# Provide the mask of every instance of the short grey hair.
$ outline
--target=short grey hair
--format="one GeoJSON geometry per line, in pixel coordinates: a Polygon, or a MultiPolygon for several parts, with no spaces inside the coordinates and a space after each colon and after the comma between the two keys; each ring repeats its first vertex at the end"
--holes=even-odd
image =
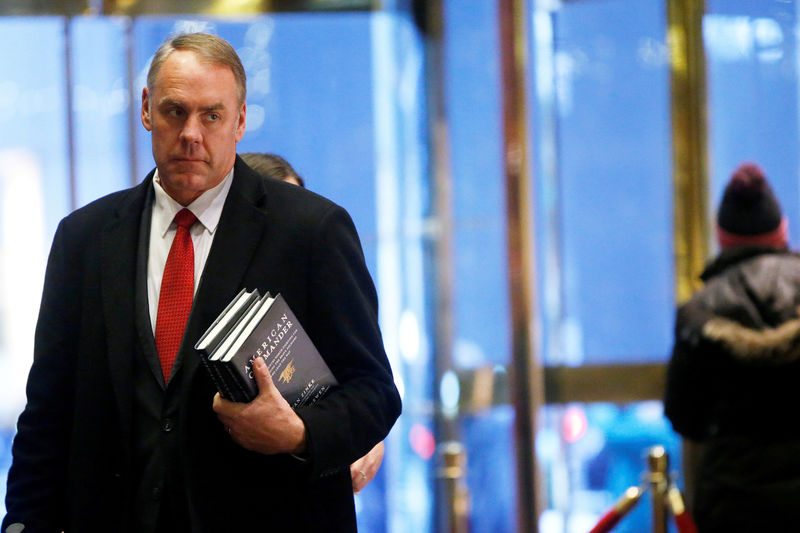
{"type": "Polygon", "coordinates": [[[153,91],[156,79],[161,68],[169,55],[176,50],[188,50],[194,52],[203,60],[208,62],[226,66],[230,68],[234,76],[237,87],[237,94],[240,106],[246,99],[246,74],[240,58],[232,46],[225,40],[213,34],[198,32],[181,34],[167,39],[158,49],[153,57],[147,77],[148,90],[153,91]]]}

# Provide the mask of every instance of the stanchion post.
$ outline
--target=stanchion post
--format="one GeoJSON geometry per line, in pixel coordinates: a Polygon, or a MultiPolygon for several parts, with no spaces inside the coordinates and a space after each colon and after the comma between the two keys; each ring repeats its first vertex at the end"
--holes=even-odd
{"type": "Polygon", "coordinates": [[[654,446],[648,451],[649,478],[649,482],[651,490],[653,514],[653,533],[667,533],[667,495],[669,484],[669,479],[667,474],[669,465],[669,459],[665,449],[661,446],[654,446]]]}
{"type": "Polygon", "coordinates": [[[445,495],[444,501],[449,501],[447,533],[469,533],[469,523],[470,501],[469,493],[464,479],[466,462],[466,455],[462,444],[454,441],[442,443],[439,448],[441,467],[437,473],[445,495]]]}
{"type": "MultiPolygon", "coordinates": [[[[667,518],[668,512],[672,514],[679,533],[697,533],[696,527],[684,503],[683,497],[680,491],[672,482],[668,474],[669,458],[663,446],[654,446],[648,450],[647,458],[649,469],[647,480],[653,500],[653,524],[652,533],[667,533],[667,518]]],[[[626,516],[639,501],[646,487],[633,486],[628,488],[611,509],[602,516],[589,533],[608,533],[626,516]]]]}

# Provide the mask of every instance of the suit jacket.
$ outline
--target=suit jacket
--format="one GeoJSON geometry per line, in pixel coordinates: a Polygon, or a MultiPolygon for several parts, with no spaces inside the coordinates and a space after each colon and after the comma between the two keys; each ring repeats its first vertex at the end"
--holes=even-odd
{"type": "MultiPolygon", "coordinates": [[[[348,465],[385,437],[400,412],[400,401],[382,344],[377,318],[377,298],[351,218],[340,206],[302,188],[259,177],[237,157],[232,184],[196,294],[179,357],[180,413],[176,425],[182,444],[181,461],[193,531],[356,531],[348,465]],[[308,460],[304,462],[287,455],[264,456],[239,447],[227,435],[210,406],[216,391],[191,347],[241,287],[283,294],[341,384],[316,404],[297,411],[307,427],[308,460]]],[[[27,532],[126,531],[131,523],[133,485],[132,458],[133,363],[153,348],[152,331],[137,325],[136,285],[141,223],[153,172],[139,186],[104,197],[67,216],[58,227],[49,257],[35,340],[35,353],[27,388],[28,403],[19,420],[8,481],[7,512],[2,528],[19,521],[27,532]]]]}

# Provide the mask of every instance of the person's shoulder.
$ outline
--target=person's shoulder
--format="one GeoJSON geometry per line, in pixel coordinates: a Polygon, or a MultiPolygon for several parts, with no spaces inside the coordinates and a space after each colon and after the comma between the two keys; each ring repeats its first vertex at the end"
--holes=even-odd
{"type": "Polygon", "coordinates": [[[344,207],[331,199],[316,192],[297,185],[266,177],[261,177],[266,191],[265,199],[268,209],[294,217],[306,220],[323,218],[332,213],[337,213],[349,215],[344,207]]]}
{"type": "Polygon", "coordinates": [[[63,219],[64,224],[73,226],[96,225],[102,222],[111,222],[118,214],[123,212],[127,209],[133,209],[141,211],[146,194],[145,183],[130,188],[113,192],[92,201],[74,210],[63,219]]]}
{"type": "Polygon", "coordinates": [[[757,258],[759,261],[770,264],[781,265],[800,266],[800,253],[790,250],[783,250],[770,254],[765,254],[757,258]]]}
{"type": "Polygon", "coordinates": [[[800,286],[800,254],[786,250],[762,254],[751,258],[737,266],[739,271],[733,271],[733,275],[747,280],[751,283],[755,283],[759,284],[770,283],[777,279],[793,280],[800,286]]]}
{"type": "Polygon", "coordinates": [[[307,203],[313,206],[327,206],[335,204],[332,200],[310,189],[280,180],[268,177],[260,177],[268,193],[272,194],[283,200],[307,203]]]}
{"type": "Polygon", "coordinates": [[[238,156],[234,168],[234,180],[242,180],[237,186],[235,181],[234,189],[238,191],[246,197],[253,195],[257,198],[263,192],[271,203],[281,202],[302,203],[315,207],[335,205],[333,201],[304,187],[260,174],[247,165],[241,158],[238,156]]]}
{"type": "Polygon", "coordinates": [[[713,292],[715,287],[724,287],[745,283],[749,283],[753,280],[770,280],[777,275],[795,275],[800,277],[800,254],[784,249],[779,249],[749,246],[750,247],[739,247],[721,252],[715,259],[710,262],[701,276],[705,283],[705,292],[713,292]]]}

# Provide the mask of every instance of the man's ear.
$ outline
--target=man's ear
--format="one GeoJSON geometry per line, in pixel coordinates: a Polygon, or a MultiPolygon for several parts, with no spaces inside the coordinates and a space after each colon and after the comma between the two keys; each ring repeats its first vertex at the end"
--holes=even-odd
{"type": "Polygon", "coordinates": [[[243,138],[246,128],[246,103],[243,103],[240,109],[235,128],[234,132],[235,140],[238,143],[243,138]]]}
{"type": "Polygon", "coordinates": [[[150,112],[150,101],[148,88],[144,87],[142,94],[141,119],[144,128],[148,131],[152,131],[152,126],[150,112]]]}

